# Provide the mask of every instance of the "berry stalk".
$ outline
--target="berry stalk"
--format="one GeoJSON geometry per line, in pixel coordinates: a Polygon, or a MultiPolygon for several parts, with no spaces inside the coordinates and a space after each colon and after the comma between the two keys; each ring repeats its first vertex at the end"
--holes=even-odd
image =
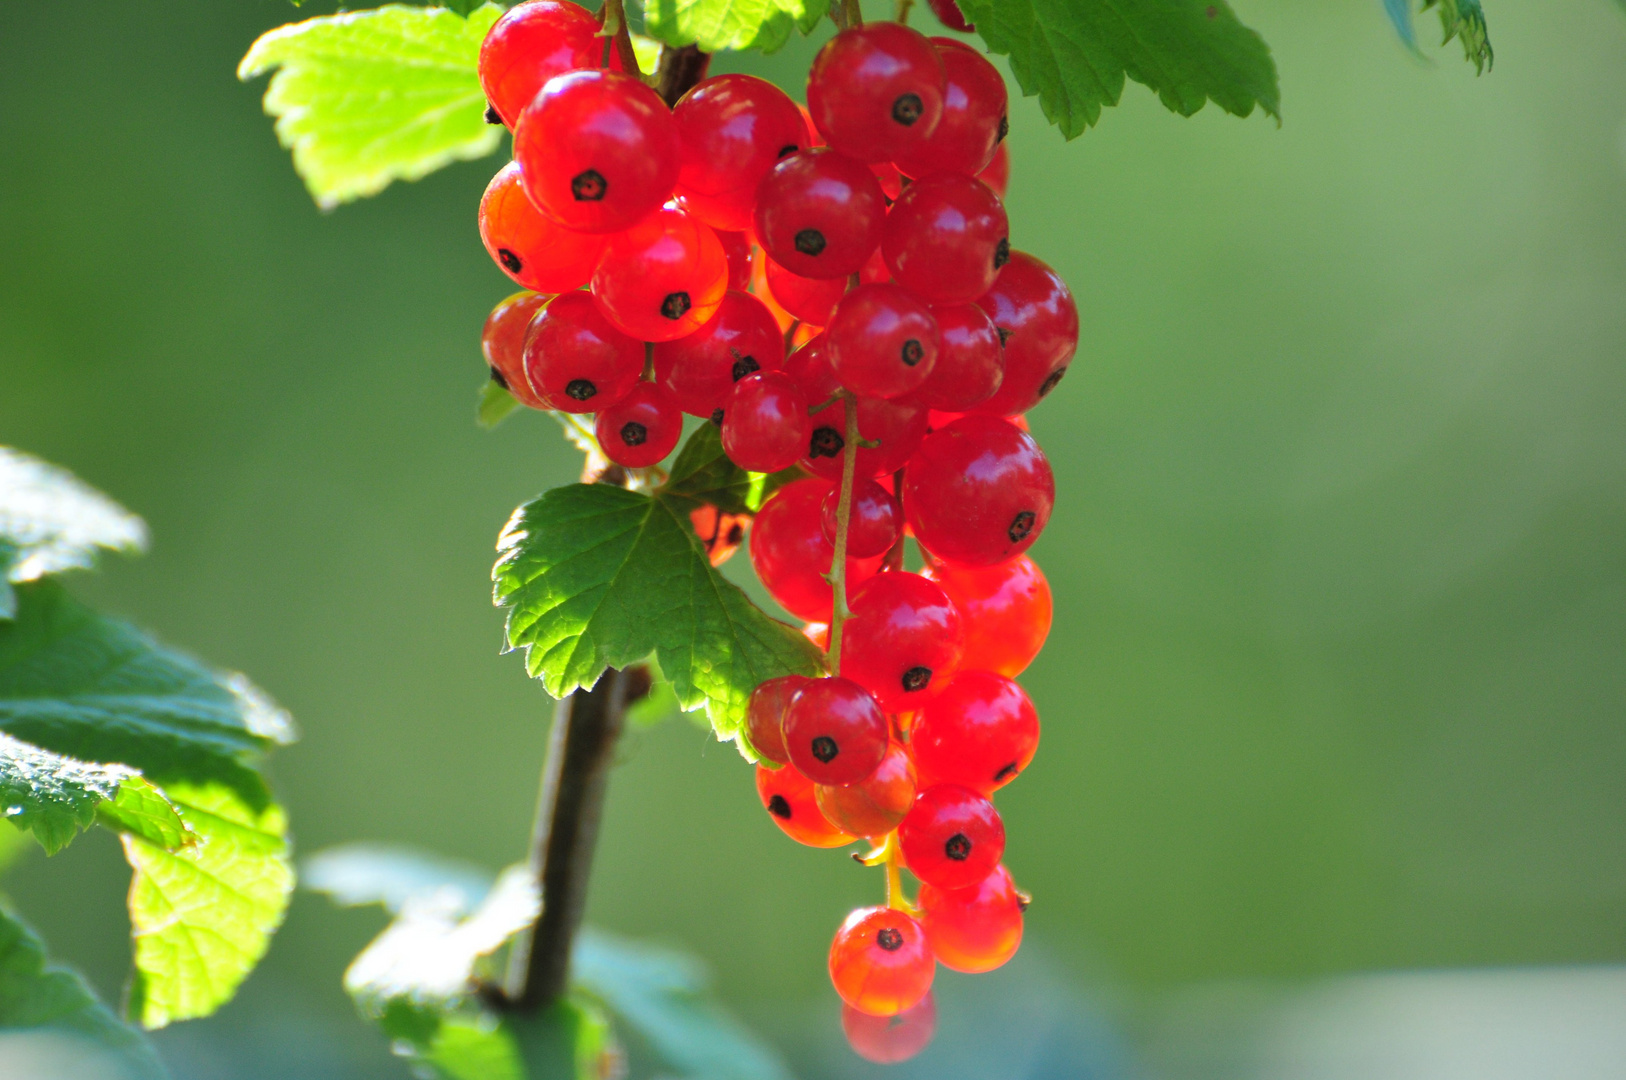
{"type": "Polygon", "coordinates": [[[861,438],[858,426],[856,396],[844,391],[841,395],[845,414],[845,447],[837,508],[837,526],[832,563],[829,577],[832,587],[832,610],[829,638],[829,666],[832,674],[840,675],[842,630],[845,619],[850,613],[846,598],[846,564],[856,472],[857,449],[861,438]]]}

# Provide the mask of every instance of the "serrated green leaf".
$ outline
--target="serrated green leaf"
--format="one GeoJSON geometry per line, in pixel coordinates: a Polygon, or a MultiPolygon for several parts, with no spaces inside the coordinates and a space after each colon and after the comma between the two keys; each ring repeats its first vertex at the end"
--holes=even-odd
{"type": "Polygon", "coordinates": [[[1044,115],[1070,140],[1098,122],[1102,107],[1118,104],[1126,76],[1153,89],[1168,108],[1189,117],[1210,100],[1227,112],[1246,117],[1257,107],[1280,120],[1277,70],[1263,39],[1238,20],[1225,0],[1162,0],[1153,4],[1126,0],[961,0],[961,8],[993,52],[1006,55],[1025,95],[1038,95],[1044,115]]]}
{"type": "Polygon", "coordinates": [[[130,993],[130,1014],[151,1030],[174,1021],[206,1016],[228,1001],[265,951],[286,910],[294,879],[288,856],[285,816],[275,803],[257,807],[236,790],[221,783],[197,785],[182,782],[167,785],[165,790],[198,840],[172,852],[128,833],[123,838],[126,857],[135,872],[128,899],[135,949],[135,970],[130,993]]]}
{"type": "Polygon", "coordinates": [[[100,818],[109,827],[144,837],[152,842],[172,849],[187,840],[186,827],[164,794],[130,768],[115,764],[92,764],[47,751],[0,733],[0,814],[22,829],[31,830],[48,854],[53,854],[100,818]]]}
{"type": "Polygon", "coordinates": [[[480,390],[476,416],[477,423],[481,428],[489,430],[493,428],[521,407],[521,403],[505,388],[493,380],[487,379],[480,390]]]}
{"type": "Polygon", "coordinates": [[[663,496],[653,497],[604,485],[577,485],[556,488],[517,510],[498,540],[500,557],[493,571],[496,603],[507,608],[507,648],[525,650],[527,669],[555,698],[594,684],[608,666],[624,666],[654,654],[686,711],[704,705],[719,739],[739,737],[750,692],[764,679],[792,672],[814,674],[821,670],[822,655],[797,629],[766,616],[711,566],[688,523],[686,504],[663,496]]]}
{"type": "Polygon", "coordinates": [[[443,7],[423,8],[394,4],[375,9],[315,18],[269,31],[255,42],[238,66],[238,78],[248,80],[275,69],[263,101],[282,144],[293,152],[294,167],[323,209],[377,193],[396,179],[415,180],[454,161],[481,158],[497,149],[504,129],[484,122],[486,103],[477,75],[478,49],[486,33],[503,9],[485,3],[465,18],[443,7]]]}
{"type": "Polygon", "coordinates": [[[772,493],[785,484],[807,475],[795,466],[774,474],[751,473],[735,465],[722,448],[719,431],[715,425],[707,423],[697,427],[684,444],[661,491],[667,498],[714,505],[726,513],[738,514],[755,513],[772,493]]]}
{"type": "Polygon", "coordinates": [[[147,546],[147,532],[142,520],[61,468],[9,447],[0,446],[0,618],[12,618],[15,601],[8,583],[29,581],[70,569],[92,567],[98,548],[137,554],[147,546]]]}
{"type": "Polygon", "coordinates": [[[351,907],[378,904],[394,915],[400,912],[409,901],[438,894],[435,907],[459,915],[476,908],[489,892],[493,878],[489,871],[470,863],[429,854],[406,846],[353,842],[325,849],[303,860],[300,877],[303,888],[324,894],[341,906],[351,907]]]}
{"type": "Polygon", "coordinates": [[[1480,0],[1423,0],[1422,10],[1438,7],[1443,33],[1442,45],[1448,43],[1454,38],[1459,38],[1463,46],[1465,58],[1475,65],[1477,73],[1481,74],[1494,63],[1494,53],[1488,38],[1488,31],[1480,0]]]}
{"type": "Polygon", "coordinates": [[[828,8],[827,0],[642,0],[645,28],[649,35],[671,46],[695,45],[707,52],[754,49],[770,53],[781,47],[799,25],[807,33],[828,8]]]}

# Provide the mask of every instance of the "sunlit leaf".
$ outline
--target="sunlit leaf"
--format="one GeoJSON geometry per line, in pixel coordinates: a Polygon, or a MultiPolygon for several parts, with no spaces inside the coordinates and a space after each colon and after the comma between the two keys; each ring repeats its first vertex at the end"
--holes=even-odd
{"type": "Polygon", "coordinates": [[[47,751],[0,733],[0,814],[22,829],[31,830],[48,854],[55,853],[100,817],[108,826],[134,834],[165,847],[178,847],[187,837],[186,827],[164,794],[133,770],[121,765],[88,763],[47,751]]]}
{"type": "Polygon", "coordinates": [[[798,26],[811,27],[826,10],[828,0],[642,0],[646,30],[654,38],[672,46],[695,45],[707,52],[753,49],[771,53],[782,46],[798,26]]]}

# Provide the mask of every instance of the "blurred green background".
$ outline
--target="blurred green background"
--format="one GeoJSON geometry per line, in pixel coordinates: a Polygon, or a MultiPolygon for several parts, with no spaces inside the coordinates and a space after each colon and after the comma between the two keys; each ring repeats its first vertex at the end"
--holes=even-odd
{"type": "MultiPolygon", "coordinates": [[[[1240,17],[1265,34],[1281,69],[1285,121],[1170,115],[1139,85],[1076,143],[1063,144],[1029,98],[1012,107],[1012,242],[1055,264],[1079,296],[1084,340],[1068,381],[1030,418],[1057,471],[1059,508],[1035,552],[1054,585],[1058,613],[1048,649],[1024,678],[1046,725],[1034,768],[1002,796],[1013,872],[1035,896],[1022,968],[979,980],[944,978],[945,994],[1074,1001],[1132,1047],[1150,1009],[1183,986],[1388,969],[1626,962],[1626,15],[1610,0],[1487,2],[1498,63],[1481,79],[1422,22],[1430,63],[1406,54],[1376,1],[1237,0],[1240,17]]],[[[357,838],[409,842],[497,867],[523,855],[551,703],[500,648],[488,580],[494,538],[511,508],[579,467],[549,420],[525,415],[488,434],[473,424],[481,318],[511,288],[479,246],[474,207],[498,159],[456,167],[325,216],[314,208],[234,64],[257,34],[297,15],[279,0],[33,3],[0,6],[0,439],[67,466],[148,518],[153,552],[74,581],[77,591],[262,684],[295,714],[305,738],[273,761],[303,851],[357,838]]],[[[848,1074],[823,1054],[835,1012],[823,955],[845,909],[880,897],[880,875],[786,842],[755,805],[750,771],[732,750],[679,721],[634,739],[614,780],[588,917],[601,926],[697,951],[734,1009],[781,1040],[806,1075],[848,1074]]],[[[160,1043],[184,1077],[404,1077],[342,997],[340,973],[381,920],[301,895],[262,969],[222,1017],[165,1034],[160,1043]]],[[[116,997],[128,962],[121,862],[112,839],[94,835],[56,859],[29,859],[5,886],[56,950],[116,997]]],[[[799,41],[779,55],[719,61],[797,87],[815,44],[799,41]]]]}

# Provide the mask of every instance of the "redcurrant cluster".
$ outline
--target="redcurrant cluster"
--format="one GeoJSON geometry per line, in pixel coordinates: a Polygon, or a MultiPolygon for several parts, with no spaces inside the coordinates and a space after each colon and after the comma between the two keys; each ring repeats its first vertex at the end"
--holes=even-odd
{"type": "Polygon", "coordinates": [[[653,467],[676,447],[686,413],[718,424],[724,452],[747,471],[807,473],[779,488],[752,522],[715,512],[695,524],[718,562],[737,547],[748,524],[750,559],[765,588],[831,653],[829,677],[782,676],[755,689],[747,718],[762,803],[782,831],[818,848],[872,840],[867,863],[888,868],[888,905],[854,911],[836,934],[829,965],[855,1048],[891,1060],[929,1038],[934,965],[983,972],[1006,962],[1019,945],[1025,901],[1002,864],[1005,830],[991,797],[1029,765],[1040,737],[1036,710],[1014,678],[1034,659],[1049,629],[1052,600],[1042,572],[1024,553],[1047,525],[1054,493],[1050,466],[1021,417],[1059,382],[1077,346],[1078,313],[1067,287],[1045,263],[1010,248],[1004,206],[1007,94],[999,71],[966,44],[885,21],[842,30],[819,53],[809,74],[805,111],[771,83],[734,73],[700,81],[669,108],[585,10],[565,0],[528,0],[499,19],[481,48],[480,73],[494,116],[514,129],[514,160],[493,178],[480,207],[480,235],[499,266],[527,289],[496,306],[483,337],[493,376],[531,407],[592,414],[603,454],[623,467],[653,467]],[[905,536],[917,541],[924,572],[904,571],[905,536]],[[900,888],[905,867],[922,884],[913,903],[900,888]]]}

